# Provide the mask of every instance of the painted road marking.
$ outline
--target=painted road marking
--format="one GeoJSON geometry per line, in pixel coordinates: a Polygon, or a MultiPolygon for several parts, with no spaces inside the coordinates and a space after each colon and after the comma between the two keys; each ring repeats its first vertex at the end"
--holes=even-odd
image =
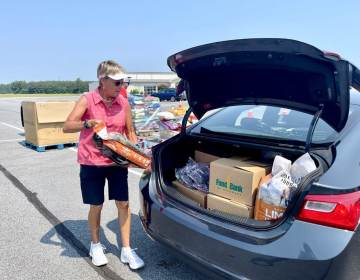
{"type": "Polygon", "coordinates": [[[24,129],[20,128],[17,127],[3,122],[0,122],[0,124],[5,125],[3,126],[7,126],[11,128],[15,129],[19,131],[24,132],[24,129]]]}
{"type": "Polygon", "coordinates": [[[12,139],[0,140],[0,143],[7,142],[24,141],[23,140],[25,139],[23,138],[19,138],[15,139],[12,139]]]}

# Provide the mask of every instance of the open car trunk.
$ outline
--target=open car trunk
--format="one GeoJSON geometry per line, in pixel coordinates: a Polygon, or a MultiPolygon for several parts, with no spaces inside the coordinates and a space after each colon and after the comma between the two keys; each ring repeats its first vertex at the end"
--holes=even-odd
{"type": "MultiPolygon", "coordinates": [[[[252,161],[260,162],[269,164],[271,173],[271,166],[276,155],[280,155],[294,162],[298,158],[305,153],[304,151],[277,147],[263,147],[248,143],[243,143],[214,139],[206,139],[183,133],[155,147],[153,151],[154,159],[157,164],[156,168],[160,171],[156,181],[159,182],[161,189],[165,195],[165,199],[171,200],[177,203],[181,203],[185,208],[195,210],[207,215],[221,219],[226,222],[238,224],[253,228],[266,228],[278,225],[288,217],[293,216],[301,205],[305,194],[311,186],[311,183],[325,171],[332,160],[332,152],[329,150],[319,150],[316,152],[309,152],[317,167],[317,169],[302,179],[298,185],[297,190],[291,202],[288,206],[282,218],[275,220],[261,221],[239,215],[235,215],[207,208],[177,190],[173,183],[176,178],[174,169],[184,167],[188,161],[190,156],[194,160],[196,151],[198,151],[216,156],[221,158],[240,157],[244,157],[252,161]]],[[[255,200],[253,202],[255,207],[255,200]]]]}
{"type": "MultiPolygon", "coordinates": [[[[312,141],[313,136],[319,137],[314,131],[320,119],[337,132],[341,131],[346,124],[349,113],[350,96],[349,91],[350,85],[357,87],[359,78],[358,69],[338,56],[330,55],[310,45],[295,40],[272,38],[258,38],[226,41],[213,43],[192,48],[176,53],[168,58],[168,65],[184,81],[188,102],[190,107],[184,118],[181,134],[157,146],[153,151],[158,177],[156,181],[168,198],[174,200],[202,213],[232,222],[257,228],[264,228],[274,226],[295,215],[312,183],[331,165],[333,155],[330,147],[312,141]],[[257,134],[253,137],[246,137],[246,130],[257,126],[257,131],[265,129],[255,117],[244,118],[244,133],[235,139],[224,130],[214,131],[201,126],[202,130],[193,133],[186,130],[186,121],[192,111],[199,120],[210,110],[229,107],[238,105],[267,105],[296,111],[311,115],[312,119],[308,125],[306,137],[301,139],[296,135],[290,139],[288,135],[281,137],[283,141],[271,141],[272,133],[264,138],[257,134]],[[210,193],[221,196],[221,191],[227,191],[225,198],[232,201],[231,193],[238,196],[233,201],[243,203],[249,208],[240,215],[234,215],[234,211],[217,211],[221,207],[207,207],[193,201],[178,191],[172,182],[176,179],[175,170],[186,165],[189,157],[194,158],[197,150],[222,158],[240,157],[243,162],[239,165],[233,164],[230,169],[238,168],[257,175],[249,179],[250,176],[242,175],[241,180],[247,176],[251,191],[240,183],[239,172],[232,172],[231,180],[226,178],[227,172],[225,167],[231,164],[231,160],[218,160],[211,163],[210,174],[210,193]],[[292,186],[292,195],[283,200],[288,183],[292,184],[292,174],[280,178],[280,184],[286,188],[278,188],[279,206],[284,202],[282,209],[274,211],[284,215],[270,215],[271,221],[255,220],[250,213],[255,205],[255,199],[261,172],[263,177],[270,172],[274,159],[277,154],[293,162],[308,151],[313,161],[311,171],[305,176],[300,176],[301,180],[292,186]],[[216,166],[219,175],[222,171],[222,176],[211,178],[216,166]],[[260,166],[254,163],[268,164],[270,170],[260,166]],[[246,166],[244,157],[255,164],[246,166]],[[240,197],[247,191],[247,196],[240,197]],[[284,179],[290,177],[288,181],[284,179]]],[[[285,129],[292,129],[298,127],[290,126],[285,129]]]]}

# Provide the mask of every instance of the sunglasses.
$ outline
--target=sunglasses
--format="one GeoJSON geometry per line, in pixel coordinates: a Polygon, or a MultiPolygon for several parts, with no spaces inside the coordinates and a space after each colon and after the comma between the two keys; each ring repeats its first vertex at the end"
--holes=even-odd
{"type": "MultiPolygon", "coordinates": [[[[117,87],[123,84],[123,79],[119,80],[114,80],[113,79],[113,84],[117,87]]],[[[111,79],[112,80],[111,78],[106,76],[106,77],[103,78],[107,79],[111,79]]]]}

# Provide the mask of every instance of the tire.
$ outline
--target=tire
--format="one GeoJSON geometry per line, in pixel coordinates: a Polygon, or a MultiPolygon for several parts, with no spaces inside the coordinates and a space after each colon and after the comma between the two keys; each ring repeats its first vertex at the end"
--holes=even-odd
{"type": "Polygon", "coordinates": [[[170,101],[175,102],[176,100],[176,99],[173,95],[170,99],[170,101]]]}

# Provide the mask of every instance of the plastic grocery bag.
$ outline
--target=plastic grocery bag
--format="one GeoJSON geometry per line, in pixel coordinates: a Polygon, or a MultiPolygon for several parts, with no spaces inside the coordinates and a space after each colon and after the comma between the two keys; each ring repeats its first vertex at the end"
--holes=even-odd
{"type": "MultiPolygon", "coordinates": [[[[293,182],[289,170],[284,169],[279,171],[273,176],[270,175],[268,180],[262,183],[259,188],[255,204],[255,220],[275,220],[281,218],[287,207],[292,195],[298,186],[293,182]]],[[[284,163],[286,161],[281,161],[284,163]]]]}
{"type": "Polygon", "coordinates": [[[270,204],[282,207],[287,207],[288,203],[290,199],[290,195],[292,191],[296,190],[297,185],[292,179],[290,174],[287,170],[283,170],[273,176],[269,182],[262,186],[260,186],[259,198],[270,204]]]}
{"type": "Polygon", "coordinates": [[[283,157],[277,155],[274,159],[272,167],[272,176],[274,176],[280,172],[284,170],[288,172],[290,172],[291,166],[291,161],[283,157]]]}
{"type": "Polygon", "coordinates": [[[307,153],[298,158],[292,165],[291,161],[280,156],[276,156],[273,164],[271,176],[267,176],[266,180],[262,180],[259,186],[255,207],[255,219],[260,220],[275,220],[281,218],[292,200],[296,192],[298,185],[302,179],[316,169],[316,166],[310,155],[307,153]]]}
{"type": "Polygon", "coordinates": [[[309,154],[310,153],[305,153],[305,154],[298,158],[292,165],[290,171],[291,177],[292,175],[292,180],[298,184],[300,183],[301,179],[309,174],[315,170],[316,170],[316,166],[315,163],[309,154]]]}
{"type": "Polygon", "coordinates": [[[187,163],[184,167],[175,169],[175,175],[178,180],[188,187],[193,188],[199,190],[203,192],[208,192],[209,188],[209,172],[210,172],[208,163],[200,163],[196,162],[191,158],[189,158],[187,163]]]}

